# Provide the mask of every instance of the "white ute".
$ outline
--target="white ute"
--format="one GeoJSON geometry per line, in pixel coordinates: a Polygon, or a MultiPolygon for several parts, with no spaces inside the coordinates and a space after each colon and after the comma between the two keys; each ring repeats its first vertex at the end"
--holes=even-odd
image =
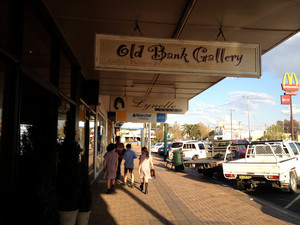
{"type": "Polygon", "coordinates": [[[238,188],[241,189],[254,188],[261,184],[271,184],[280,187],[282,191],[296,192],[297,188],[297,181],[300,177],[300,161],[298,161],[299,153],[299,149],[295,147],[300,145],[299,143],[293,142],[285,142],[261,143],[252,143],[248,145],[245,158],[234,160],[234,154],[228,146],[224,161],[222,165],[225,178],[230,179],[236,179],[238,188]]]}

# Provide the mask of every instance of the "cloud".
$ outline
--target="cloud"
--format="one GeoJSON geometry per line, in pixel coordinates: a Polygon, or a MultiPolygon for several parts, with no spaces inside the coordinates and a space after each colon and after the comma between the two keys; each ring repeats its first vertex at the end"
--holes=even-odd
{"type": "Polygon", "coordinates": [[[271,96],[265,93],[250,92],[244,91],[234,91],[236,92],[232,92],[228,93],[229,99],[230,100],[226,103],[235,107],[238,111],[243,112],[248,111],[248,105],[250,110],[252,111],[258,109],[262,104],[269,105],[276,105],[276,103],[273,96],[271,96]]]}
{"type": "Polygon", "coordinates": [[[283,76],[286,72],[291,73],[295,73],[297,76],[297,72],[300,71],[300,50],[299,46],[300,38],[300,33],[298,33],[286,41],[270,51],[264,55],[263,54],[262,61],[262,69],[263,73],[269,73],[274,75],[275,77],[282,78],[283,76]]]}
{"type": "Polygon", "coordinates": [[[188,115],[197,115],[203,118],[217,117],[224,113],[224,110],[228,110],[232,109],[235,111],[240,112],[244,114],[248,113],[248,105],[249,107],[249,111],[257,110],[260,106],[267,105],[276,105],[276,103],[273,96],[271,96],[265,93],[261,93],[244,91],[237,91],[233,92],[229,92],[227,97],[228,101],[223,104],[218,106],[202,102],[193,101],[189,103],[193,106],[193,109],[190,108],[188,115]]]}
{"type": "MultiPolygon", "coordinates": [[[[293,109],[292,107],[293,115],[300,115],[300,109],[298,105],[294,104],[293,105],[293,109]]],[[[290,109],[288,106],[288,109],[282,109],[281,112],[285,115],[290,115],[290,109]]]]}

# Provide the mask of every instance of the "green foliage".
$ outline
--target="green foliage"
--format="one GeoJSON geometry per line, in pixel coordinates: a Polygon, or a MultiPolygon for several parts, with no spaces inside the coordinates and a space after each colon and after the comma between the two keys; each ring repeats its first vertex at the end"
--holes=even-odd
{"type": "Polygon", "coordinates": [[[181,128],[178,122],[175,122],[173,126],[169,128],[171,129],[169,131],[172,135],[172,139],[176,140],[183,139],[183,136],[181,128]]]}
{"type": "Polygon", "coordinates": [[[283,131],[283,127],[279,124],[275,125],[274,123],[273,125],[269,126],[266,131],[265,135],[265,139],[268,140],[283,140],[284,138],[283,131]]]}

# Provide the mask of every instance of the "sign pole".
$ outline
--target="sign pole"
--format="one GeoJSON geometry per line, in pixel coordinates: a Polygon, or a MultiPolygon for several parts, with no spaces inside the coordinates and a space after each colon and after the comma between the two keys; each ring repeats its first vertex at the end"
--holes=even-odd
{"type": "Polygon", "coordinates": [[[294,126],[293,119],[292,104],[292,97],[291,95],[290,102],[290,117],[291,131],[292,140],[294,140],[294,126]]]}
{"type": "Polygon", "coordinates": [[[168,128],[167,123],[164,123],[164,161],[166,161],[167,157],[167,140],[168,128]]]}
{"type": "Polygon", "coordinates": [[[282,85],[282,90],[287,91],[284,96],[281,96],[281,104],[290,104],[290,117],[291,135],[292,136],[291,139],[293,140],[295,139],[294,134],[294,125],[293,121],[292,102],[292,95],[297,95],[296,91],[300,90],[299,89],[299,84],[296,76],[295,73],[292,73],[291,75],[287,73],[285,73],[283,78],[282,85]],[[288,84],[286,84],[286,77],[288,80],[288,84]],[[293,80],[294,78],[294,82],[293,84],[293,80]],[[288,96],[290,97],[287,97],[288,96]]]}

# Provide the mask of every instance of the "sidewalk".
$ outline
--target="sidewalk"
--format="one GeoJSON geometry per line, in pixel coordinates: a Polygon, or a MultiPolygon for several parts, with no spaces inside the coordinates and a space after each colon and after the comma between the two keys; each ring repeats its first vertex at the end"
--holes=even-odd
{"type": "MultiPolygon", "coordinates": [[[[149,193],[146,195],[139,190],[140,181],[137,170],[138,166],[138,159],[135,160],[135,167],[134,171],[135,179],[135,189],[128,186],[122,186],[123,178],[121,175],[121,180],[117,180],[115,192],[111,194],[106,194],[106,180],[103,180],[101,176],[94,182],[92,187],[93,195],[93,205],[89,225],[112,225],[116,224],[125,225],[150,225],[167,224],[174,225],[207,224],[234,224],[238,225],[245,224],[270,224],[274,225],[281,224],[300,224],[298,219],[272,207],[264,205],[249,199],[249,196],[230,187],[219,184],[210,179],[204,178],[194,170],[187,168],[182,172],[176,172],[167,167],[162,157],[152,153],[157,177],[149,181],[149,193]]],[[[133,146],[133,150],[140,156],[140,147],[133,146]]],[[[123,162],[122,164],[122,174],[123,176],[123,162]]]]}

